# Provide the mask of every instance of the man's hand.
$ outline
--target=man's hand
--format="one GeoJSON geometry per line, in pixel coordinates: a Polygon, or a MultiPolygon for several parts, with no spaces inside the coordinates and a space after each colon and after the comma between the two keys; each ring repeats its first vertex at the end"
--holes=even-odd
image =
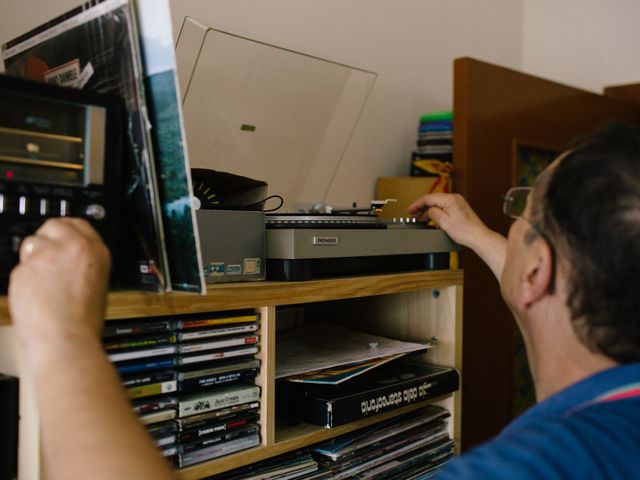
{"type": "Polygon", "coordinates": [[[20,340],[30,353],[38,355],[48,348],[55,348],[59,342],[98,340],[104,316],[111,255],[94,228],[84,220],[73,218],[48,219],[35,234],[24,239],[20,249],[20,262],[11,273],[8,295],[10,312],[20,340]]]}
{"type": "Polygon", "coordinates": [[[474,239],[480,234],[485,233],[488,229],[460,194],[434,193],[425,195],[414,202],[414,203],[406,210],[420,221],[432,220],[450,236],[453,240],[462,245],[471,247],[474,239]]]}
{"type": "Polygon", "coordinates": [[[422,196],[406,210],[420,221],[432,220],[448,234],[454,241],[475,251],[489,267],[497,278],[500,279],[506,254],[506,239],[501,235],[489,229],[480,219],[461,195],[446,193],[433,193],[422,196]]]}
{"type": "Polygon", "coordinates": [[[38,400],[42,430],[41,436],[48,479],[107,479],[134,478],[138,480],[168,480],[173,478],[169,465],[160,455],[134,413],[123,391],[120,379],[103,351],[100,334],[104,316],[111,256],[97,233],[86,221],[72,218],[50,219],[32,236],[25,238],[20,249],[20,264],[12,271],[9,287],[9,306],[15,328],[29,360],[38,400]]]}

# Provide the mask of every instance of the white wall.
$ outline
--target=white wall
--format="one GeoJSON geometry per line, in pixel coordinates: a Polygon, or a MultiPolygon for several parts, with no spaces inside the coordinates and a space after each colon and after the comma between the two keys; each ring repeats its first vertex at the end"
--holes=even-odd
{"type": "Polygon", "coordinates": [[[256,39],[376,72],[378,76],[374,88],[327,197],[330,204],[347,205],[356,200],[361,206],[372,199],[377,176],[408,175],[419,115],[432,110],[450,109],[452,105],[452,62],[455,57],[470,56],[516,68],[520,68],[521,52],[521,1],[507,0],[440,0],[189,0],[174,0],[172,6],[176,22],[187,14],[207,25],[256,39]]]}
{"type": "Polygon", "coordinates": [[[574,86],[601,93],[604,86],[640,82],[640,2],[636,0],[523,0],[524,9],[522,66],[524,71],[574,86]]]}
{"type": "MultiPolygon", "coordinates": [[[[469,56],[520,69],[522,52],[522,0],[320,0],[172,0],[175,24],[179,25],[182,17],[187,14],[210,26],[376,72],[378,77],[368,103],[326,200],[334,205],[349,205],[353,200],[363,205],[373,198],[375,180],[378,176],[407,175],[420,114],[435,110],[450,109],[452,105],[452,62],[455,57],[469,56]]],[[[79,0],[0,0],[0,42],[9,39],[46,20],[79,4],[79,0]]]]}

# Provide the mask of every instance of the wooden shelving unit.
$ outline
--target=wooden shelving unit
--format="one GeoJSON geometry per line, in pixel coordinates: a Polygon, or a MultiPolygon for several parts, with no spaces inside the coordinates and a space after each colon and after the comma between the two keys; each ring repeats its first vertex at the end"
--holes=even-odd
{"type": "MultiPolygon", "coordinates": [[[[107,320],[221,311],[250,308],[260,312],[261,371],[256,381],[262,388],[261,415],[261,446],[180,470],[178,475],[185,480],[199,479],[313,444],[420,407],[426,404],[417,404],[331,429],[302,424],[292,427],[278,427],[275,414],[275,347],[276,325],[280,309],[295,304],[321,316],[331,312],[339,315],[342,323],[375,333],[405,340],[424,341],[436,339],[436,346],[424,354],[425,361],[460,368],[462,352],[462,298],[463,272],[457,270],[352,277],[302,282],[270,282],[240,283],[210,286],[206,295],[177,294],[155,295],[134,291],[110,292],[107,310],[107,320]]],[[[20,468],[20,480],[44,479],[39,448],[38,413],[34,401],[32,388],[27,379],[21,383],[20,468]]],[[[20,353],[13,336],[6,297],[0,297],[0,371],[25,378],[29,375],[21,368],[20,353]]],[[[461,392],[455,393],[426,403],[438,403],[451,410],[450,433],[459,443],[461,392]]]]}

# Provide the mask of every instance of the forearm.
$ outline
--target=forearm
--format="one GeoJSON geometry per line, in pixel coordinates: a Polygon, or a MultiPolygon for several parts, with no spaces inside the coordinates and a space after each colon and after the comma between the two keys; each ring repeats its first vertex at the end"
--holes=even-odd
{"type": "Polygon", "coordinates": [[[473,250],[490,269],[500,282],[503,267],[505,262],[507,246],[507,238],[498,233],[485,227],[479,234],[470,237],[465,246],[473,250]]]}
{"type": "Polygon", "coordinates": [[[173,478],[170,468],[157,451],[149,437],[135,416],[123,392],[118,376],[102,351],[98,339],[88,339],[84,345],[74,344],[71,349],[63,345],[54,346],[48,353],[41,354],[33,366],[41,415],[42,436],[47,468],[47,476],[52,479],[75,478],[107,479],[126,478],[161,480],[173,478]]]}

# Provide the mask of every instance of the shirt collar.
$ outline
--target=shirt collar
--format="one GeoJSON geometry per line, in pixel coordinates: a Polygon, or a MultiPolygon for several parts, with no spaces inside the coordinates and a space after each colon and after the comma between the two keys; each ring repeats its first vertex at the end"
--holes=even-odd
{"type": "Polygon", "coordinates": [[[640,363],[634,363],[614,367],[604,370],[588,377],[560,391],[538,404],[532,407],[516,419],[502,431],[509,432],[522,426],[532,421],[539,421],[540,419],[564,415],[579,406],[595,400],[607,392],[628,384],[640,381],[640,363]]]}

